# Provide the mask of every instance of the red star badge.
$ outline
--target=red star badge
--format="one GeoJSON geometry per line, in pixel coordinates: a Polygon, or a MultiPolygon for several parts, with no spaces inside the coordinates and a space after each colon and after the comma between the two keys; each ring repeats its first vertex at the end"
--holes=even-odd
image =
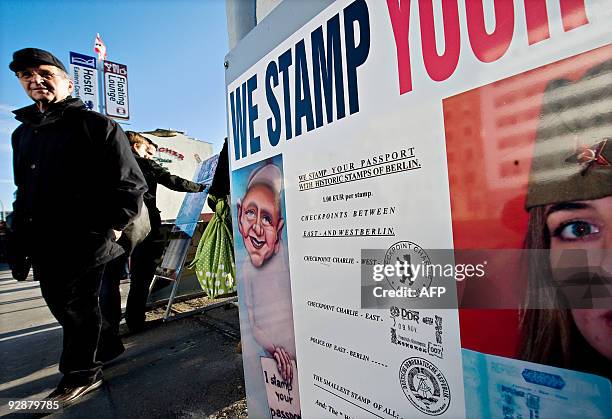
{"type": "Polygon", "coordinates": [[[565,160],[567,162],[585,165],[580,173],[584,175],[588,170],[594,166],[605,166],[612,167],[612,165],[608,159],[602,154],[607,144],[608,139],[604,139],[604,140],[592,146],[578,146],[576,152],[565,160]]]}

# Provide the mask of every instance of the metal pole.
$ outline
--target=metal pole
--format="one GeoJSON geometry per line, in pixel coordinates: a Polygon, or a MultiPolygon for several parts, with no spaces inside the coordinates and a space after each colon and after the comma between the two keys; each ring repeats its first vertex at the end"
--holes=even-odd
{"type": "Polygon", "coordinates": [[[226,0],[226,12],[229,49],[233,49],[239,41],[251,31],[257,25],[256,12],[256,0],[226,0]]]}
{"type": "Polygon", "coordinates": [[[187,252],[184,252],[183,256],[182,256],[178,271],[176,273],[176,277],[171,294],[169,298],[167,307],[164,316],[163,321],[167,321],[170,315],[171,308],[174,300],[178,291],[184,263],[187,256],[187,252]]]}
{"type": "Polygon", "coordinates": [[[105,83],[103,67],[103,60],[98,58],[96,61],[96,69],[98,73],[98,81],[99,79],[98,87],[99,103],[99,107],[98,111],[102,114],[106,113],[105,112],[105,94],[104,87],[105,83]]]}

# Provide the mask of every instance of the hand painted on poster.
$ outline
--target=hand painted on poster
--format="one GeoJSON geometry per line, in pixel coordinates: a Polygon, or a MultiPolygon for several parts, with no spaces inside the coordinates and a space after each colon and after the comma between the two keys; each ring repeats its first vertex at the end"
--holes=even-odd
{"type": "Polygon", "coordinates": [[[291,362],[294,358],[283,348],[279,346],[275,347],[273,352],[273,356],[276,361],[279,372],[284,381],[291,382],[293,378],[293,370],[291,362]]]}

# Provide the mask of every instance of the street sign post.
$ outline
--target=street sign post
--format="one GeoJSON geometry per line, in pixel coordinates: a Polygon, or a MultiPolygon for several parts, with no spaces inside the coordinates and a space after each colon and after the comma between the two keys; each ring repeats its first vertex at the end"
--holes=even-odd
{"type": "Polygon", "coordinates": [[[70,52],[70,74],[74,83],[74,96],[80,98],[88,109],[96,111],[100,111],[100,106],[98,82],[98,72],[96,68],[96,58],[94,57],[74,52],[70,52]]]}
{"type": "Polygon", "coordinates": [[[104,80],[105,112],[107,116],[114,118],[128,120],[129,116],[128,91],[127,66],[109,61],[104,61],[103,65],[104,75],[104,80]]]}

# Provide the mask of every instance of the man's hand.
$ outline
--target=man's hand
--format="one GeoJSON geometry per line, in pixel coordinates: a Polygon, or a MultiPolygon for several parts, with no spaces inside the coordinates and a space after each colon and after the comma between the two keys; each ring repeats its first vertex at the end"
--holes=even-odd
{"type": "Polygon", "coordinates": [[[205,183],[201,183],[199,184],[200,186],[200,192],[204,191],[209,185],[205,183]]]}
{"type": "Polygon", "coordinates": [[[123,231],[115,230],[113,229],[113,233],[114,235],[115,241],[119,240],[120,236],[121,238],[122,232],[123,231]]]}
{"type": "Polygon", "coordinates": [[[291,383],[293,377],[293,373],[291,361],[291,358],[288,352],[285,351],[283,347],[276,346],[273,355],[275,360],[277,364],[277,368],[282,377],[285,382],[291,383]]]}

